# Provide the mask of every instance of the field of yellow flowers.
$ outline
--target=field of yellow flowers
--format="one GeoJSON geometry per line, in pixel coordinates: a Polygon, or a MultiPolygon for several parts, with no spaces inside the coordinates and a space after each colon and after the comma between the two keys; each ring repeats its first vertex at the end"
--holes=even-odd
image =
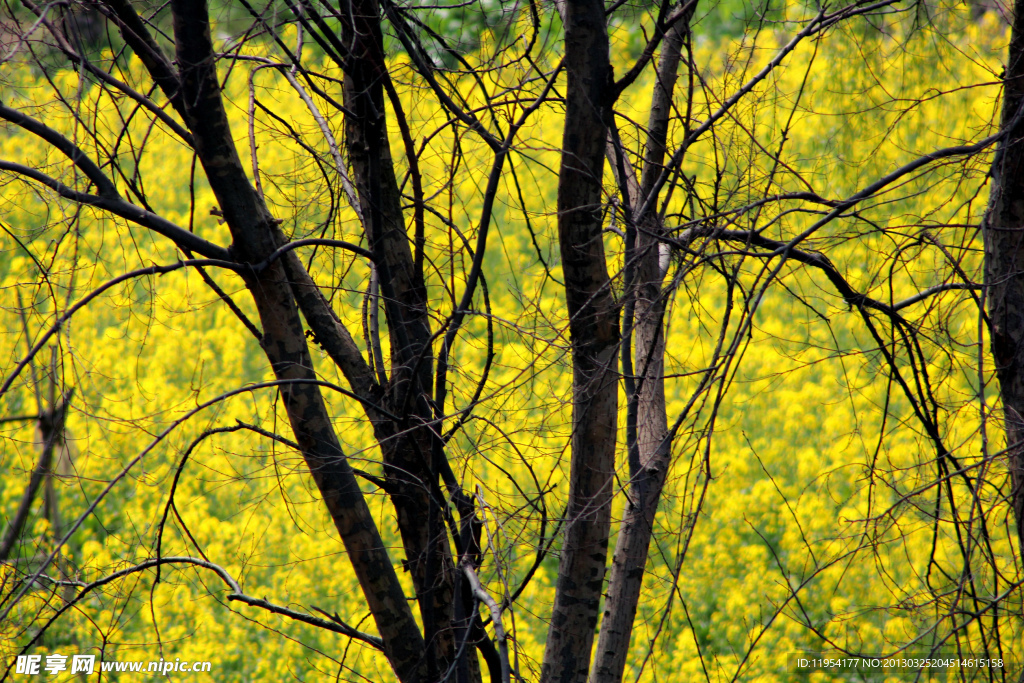
{"type": "MultiPolygon", "coordinates": [[[[935,496],[935,453],[881,364],[869,331],[819,275],[793,266],[762,298],[714,414],[697,412],[683,424],[659,517],[626,677],[640,681],[833,681],[829,673],[797,674],[789,669],[794,652],[822,650],[824,638],[865,653],[925,649],[945,632],[956,586],[935,568],[956,563],[957,539],[928,509],[935,496]]],[[[254,389],[200,408],[219,394],[273,378],[255,341],[194,270],[183,269],[114,286],[74,316],[3,403],[3,415],[31,414],[55,386],[76,388],[67,427],[72,467],[56,484],[64,525],[80,515],[120,471],[175,421],[194,410],[194,416],[159,441],[90,514],[62,553],[62,572],[87,583],[157,554],[202,557],[223,567],[248,594],[310,613],[336,614],[357,628],[370,628],[359,587],[300,456],[285,444],[236,425],[287,435],[287,422],[273,389],[254,389]],[[204,430],[228,427],[197,444],[204,430]]],[[[956,34],[940,29],[839,31],[801,46],[746,105],[688,154],[685,168],[698,196],[758,196],[772,170],[772,155],[750,145],[750,130],[786,135],[787,157],[824,196],[844,197],[916,155],[990,134],[995,120],[1006,27],[990,12],[956,34]]],[[[505,177],[486,266],[496,352],[481,408],[453,443],[454,465],[483,503],[486,542],[504,562],[481,570],[497,595],[530,573],[539,545],[552,541],[566,494],[571,381],[555,234],[555,199],[561,112],[551,104],[524,128],[516,178],[505,177]]],[[[171,565],[109,583],[69,609],[29,652],[102,654],[102,659],[210,661],[217,681],[392,680],[388,664],[376,651],[341,636],[228,600],[229,587],[213,572],[171,565]]],[[[98,211],[63,203],[47,190],[4,176],[0,191],[1,358],[5,376],[61,311],[99,285],[129,270],[182,258],[159,237],[98,211]]],[[[980,216],[986,201],[987,156],[950,164],[906,182],[895,197],[865,209],[861,225],[839,224],[813,241],[859,289],[897,301],[931,285],[948,266],[926,234],[956,253],[958,267],[980,281],[980,216]]],[[[143,150],[121,166],[124,182],[143,184],[149,203],[177,224],[227,244],[212,194],[187,149],[163,128],[133,118],[133,102],[96,107],[97,85],[71,70],[45,73],[25,67],[7,71],[1,97],[73,136],[80,115],[111,135],[103,144],[143,150]],[[77,105],[64,109],[52,98],[55,89],[77,105]]],[[[998,422],[985,417],[997,409],[987,351],[978,344],[979,316],[969,293],[954,290],[907,313],[923,328],[939,330],[924,341],[947,441],[966,467],[999,445],[998,422]]],[[[330,219],[336,238],[360,242],[360,225],[348,205],[336,205],[311,155],[279,128],[255,127],[251,144],[260,150],[262,189],[290,234],[312,236],[330,219]]],[[[430,258],[439,317],[452,309],[448,284],[464,277],[466,265],[448,244],[470,235],[485,181],[488,150],[470,135],[460,138],[459,183],[447,187],[457,132],[449,127],[426,142],[420,162],[428,195],[446,191],[459,234],[428,214],[430,258]]],[[[682,413],[732,300],[725,272],[711,268],[679,289],[668,324],[668,419],[682,413]]],[[[694,41],[697,86],[707,93],[727,92],[767,60],[783,38],[764,36],[694,41]]],[[[531,681],[539,668],[558,559],[546,556],[517,601],[510,627],[520,672],[531,681]]],[[[31,422],[0,424],[0,518],[11,519],[40,448],[31,422]]],[[[226,81],[237,131],[246,131],[251,86],[278,118],[300,132],[318,126],[297,95],[261,85],[267,72],[237,72],[226,81]]],[[[368,270],[348,254],[317,252],[309,257],[314,271],[335,284],[333,305],[352,330],[362,330],[368,270]]],[[[0,627],[0,663],[6,665],[60,607],[60,590],[38,589],[0,627]]],[[[372,432],[353,399],[327,392],[338,433],[356,468],[379,470],[372,432]]],[[[456,405],[468,401],[486,358],[487,318],[468,319],[451,388],[456,405]]],[[[0,138],[0,156],[68,175],[66,161],[38,139],[10,127],[0,138]]],[[[445,115],[410,87],[400,93],[416,139],[425,140],[445,115]]],[[[977,577],[979,593],[996,595],[1006,588],[995,576],[1017,576],[1007,534],[993,534],[991,552],[1000,574],[977,577]]],[[[1024,638],[1019,592],[1000,614],[1009,654],[1024,638]]],[[[26,557],[52,551],[49,523],[41,512],[30,519],[26,557]]],[[[364,486],[386,541],[400,548],[397,529],[378,488],[364,486]]],[[[253,316],[240,279],[225,271],[217,280],[253,316]]],[[[650,82],[638,82],[627,105],[645,112],[650,82]]],[[[316,367],[327,382],[345,385],[337,370],[326,360],[316,367]]],[[[994,529],[1013,523],[995,504],[987,519],[994,529]]],[[[767,208],[761,222],[800,220],[767,208]]],[[[617,33],[625,69],[630,35],[617,33]]],[[[803,190],[789,175],[778,192],[803,190]]],[[[125,80],[141,65],[124,59],[125,80]]],[[[0,590],[16,578],[5,565],[0,590]]],[[[667,214],[687,215],[686,199],[667,214]]],[[[390,138],[402,165],[397,128],[390,138]]],[[[622,256],[609,231],[609,252],[622,256]]]]}

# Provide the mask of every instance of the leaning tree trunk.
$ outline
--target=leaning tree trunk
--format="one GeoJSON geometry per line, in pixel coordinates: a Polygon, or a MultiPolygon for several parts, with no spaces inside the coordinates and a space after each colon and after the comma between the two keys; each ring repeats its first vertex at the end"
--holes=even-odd
{"type": "Polygon", "coordinates": [[[68,406],[73,392],[73,388],[64,396],[59,404],[39,416],[38,425],[43,446],[38,463],[31,473],[28,485],[13,519],[10,523],[0,545],[0,562],[6,562],[19,540],[39,488],[43,483],[47,488],[46,515],[51,521],[51,528],[54,538],[60,538],[60,533],[58,529],[56,495],[52,488],[52,478],[56,463],[59,458],[59,449],[64,447],[64,425],[68,406]]]}
{"type": "Polygon", "coordinates": [[[569,499],[555,595],[540,680],[545,683],[582,683],[586,680],[603,585],[609,533],[616,442],[618,315],[610,287],[602,239],[602,183],[605,143],[613,98],[612,70],[609,61],[609,44],[603,4],[600,0],[566,0],[564,18],[567,81],[564,127],[558,193],[558,230],[570,326],[573,368],[573,408],[569,499]]]}
{"type": "MultiPolygon", "coordinates": [[[[281,259],[246,276],[246,283],[258,310],[263,329],[261,345],[278,379],[293,382],[281,386],[281,397],[298,444],[344,544],[384,644],[385,654],[402,683],[427,681],[425,645],[387,551],[350,466],[340,446],[318,386],[292,287],[281,259]]],[[[205,0],[172,0],[176,56],[181,85],[172,86],[175,95],[179,86],[186,120],[195,140],[195,150],[230,229],[233,241],[232,253],[239,261],[254,264],[264,262],[284,240],[270,211],[248,180],[235,146],[220,91],[205,0]]]]}
{"type": "Polygon", "coordinates": [[[1024,557],[1024,119],[1020,112],[1024,97],[1024,0],[1015,0],[1012,29],[1004,81],[1004,94],[1001,119],[1005,136],[999,144],[991,169],[991,194],[988,209],[983,221],[986,284],[992,351],[1000,386],[1008,448],[1007,453],[1011,484],[1010,498],[1016,521],[1019,553],[1024,557]]]}

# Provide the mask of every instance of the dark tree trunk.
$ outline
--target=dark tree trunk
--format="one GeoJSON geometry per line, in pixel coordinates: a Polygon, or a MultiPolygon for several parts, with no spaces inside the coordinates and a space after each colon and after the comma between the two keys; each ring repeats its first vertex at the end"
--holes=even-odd
{"type": "MultiPolygon", "coordinates": [[[[297,442],[345,546],[381,636],[388,659],[402,683],[428,681],[424,642],[384,545],[351,468],[340,447],[318,387],[299,314],[283,262],[279,259],[263,270],[247,277],[246,283],[258,309],[263,329],[261,344],[278,379],[301,381],[281,386],[281,395],[297,442]]],[[[205,2],[201,0],[173,0],[174,34],[186,120],[195,140],[195,148],[232,234],[234,255],[242,262],[261,263],[284,241],[271,214],[247,178],[236,150],[221,98],[205,2]]]]}
{"type": "Polygon", "coordinates": [[[1005,74],[1001,124],[1006,135],[999,144],[991,171],[991,195],[983,226],[985,254],[985,271],[992,351],[1000,384],[1008,449],[1007,458],[1010,475],[1010,498],[1016,521],[1019,553],[1024,557],[1024,124],[1020,112],[1024,97],[1024,0],[1015,0],[1011,38],[1005,74]]]}
{"type": "Polygon", "coordinates": [[[451,556],[443,514],[443,494],[438,486],[440,462],[433,462],[444,457],[434,430],[427,426],[434,418],[429,401],[433,364],[423,276],[416,266],[408,237],[387,133],[384,82],[390,78],[384,52],[380,19],[381,11],[378,0],[355,0],[343,3],[341,38],[349,51],[345,64],[344,94],[346,143],[367,236],[377,268],[390,335],[391,371],[386,402],[405,423],[375,422],[375,433],[381,448],[406,555],[406,565],[412,575],[422,616],[431,674],[439,678],[453,664],[456,649],[454,619],[455,566],[451,556]]]}
{"type": "MultiPolygon", "coordinates": [[[[628,447],[636,452],[637,467],[632,471],[627,505],[617,538],[598,641],[589,683],[617,683],[622,680],[639,600],[655,515],[670,463],[671,454],[664,388],[664,364],[665,338],[663,327],[665,304],[662,288],[663,272],[661,235],[664,230],[655,212],[648,212],[635,237],[634,321],[623,320],[624,329],[632,324],[636,334],[635,375],[635,422],[629,436],[637,442],[628,447]]],[[[643,202],[652,191],[663,164],[674,90],[683,42],[689,29],[688,17],[669,30],[665,38],[656,73],[642,176],[637,200],[643,202]]]]}
{"type": "Polygon", "coordinates": [[[567,0],[564,13],[567,82],[565,122],[558,192],[558,230],[569,317],[573,367],[573,424],[569,499],[555,596],[541,674],[543,683],[584,682],[587,675],[605,573],[615,459],[618,391],[616,365],[618,342],[618,311],[611,292],[602,239],[602,181],[605,145],[613,98],[613,82],[603,4],[598,0],[567,0]]]}
{"type": "Polygon", "coordinates": [[[38,463],[30,475],[30,479],[14,517],[11,521],[0,545],[0,562],[8,560],[20,537],[39,487],[45,482],[45,504],[46,516],[51,520],[51,530],[55,537],[59,538],[59,527],[56,493],[53,489],[52,477],[56,467],[55,451],[64,447],[64,425],[68,404],[73,393],[72,389],[62,399],[60,403],[49,411],[39,416],[38,425],[43,446],[38,463]]]}

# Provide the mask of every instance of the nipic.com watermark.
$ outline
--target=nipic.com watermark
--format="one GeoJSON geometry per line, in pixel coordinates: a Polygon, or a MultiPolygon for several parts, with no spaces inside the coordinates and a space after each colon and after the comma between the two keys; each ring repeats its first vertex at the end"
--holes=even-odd
{"type": "Polygon", "coordinates": [[[56,653],[47,655],[19,655],[16,660],[14,673],[22,675],[56,675],[64,673],[79,674],[87,674],[114,672],[130,672],[162,675],[167,676],[172,673],[202,673],[211,671],[210,661],[173,660],[139,660],[115,661],[97,660],[95,655],[65,655],[56,653]]]}

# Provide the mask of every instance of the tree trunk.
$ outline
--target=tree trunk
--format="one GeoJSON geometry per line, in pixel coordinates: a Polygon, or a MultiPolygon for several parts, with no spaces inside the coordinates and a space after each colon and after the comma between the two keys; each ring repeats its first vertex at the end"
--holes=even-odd
{"type": "Polygon", "coordinates": [[[405,422],[400,424],[377,422],[375,433],[381,448],[404,548],[420,606],[431,674],[438,678],[452,665],[456,651],[454,619],[456,574],[443,517],[443,494],[438,486],[440,460],[444,455],[433,429],[427,426],[433,419],[429,398],[432,385],[432,360],[423,275],[417,269],[410,246],[387,133],[384,82],[390,78],[384,52],[378,0],[350,0],[341,12],[342,40],[350,52],[345,65],[344,92],[346,143],[370,248],[375,257],[390,335],[391,375],[387,389],[388,406],[405,422]]]}
{"type": "MultiPolygon", "coordinates": [[[[283,263],[279,259],[263,270],[246,277],[246,284],[258,308],[263,330],[262,346],[278,379],[300,381],[281,386],[281,394],[294,435],[348,553],[383,642],[388,659],[402,683],[426,682],[425,645],[390,559],[351,468],[340,447],[318,387],[299,314],[283,263]]],[[[201,0],[173,0],[174,33],[186,118],[195,140],[195,149],[232,233],[234,254],[241,262],[259,263],[265,260],[283,240],[269,211],[248,180],[237,153],[222,102],[205,2],[201,0]]]]}
{"type": "Polygon", "coordinates": [[[565,122],[558,192],[558,230],[570,326],[573,367],[573,423],[569,498],[556,590],[541,674],[543,683],[582,682],[586,680],[603,585],[609,533],[617,425],[617,394],[616,351],[618,347],[618,312],[611,292],[602,240],[601,207],[605,142],[613,97],[608,37],[603,4],[598,0],[566,0],[564,17],[567,82],[565,122]]]}
{"type": "MultiPolygon", "coordinates": [[[[63,433],[67,407],[73,393],[71,389],[62,399],[60,403],[49,411],[39,416],[39,429],[43,445],[38,463],[31,473],[28,484],[18,508],[0,544],[0,562],[5,561],[9,558],[20,537],[23,528],[27,520],[31,507],[39,488],[45,481],[47,493],[44,509],[53,526],[57,525],[57,509],[55,493],[52,489],[52,479],[55,461],[55,451],[63,445],[63,433]]],[[[51,530],[55,537],[59,538],[59,530],[52,526],[51,530]]]]}
{"type": "Polygon", "coordinates": [[[1000,141],[991,170],[991,192],[988,209],[983,221],[986,281],[992,351],[1000,386],[1008,448],[1007,457],[1010,476],[1010,499],[1016,520],[1018,550],[1024,557],[1024,125],[1020,112],[1024,97],[1024,0],[1014,2],[1012,31],[1004,80],[1004,94],[1001,119],[1006,136],[1000,141]]]}
{"type": "MultiPolygon", "coordinates": [[[[671,454],[664,388],[664,363],[665,341],[663,318],[665,307],[662,288],[663,266],[661,257],[664,246],[657,240],[663,229],[656,212],[648,212],[641,229],[636,231],[635,319],[636,347],[634,371],[636,375],[636,414],[634,435],[639,467],[632,471],[627,506],[620,527],[612,563],[604,611],[589,683],[617,683],[622,680],[639,600],[655,515],[670,463],[671,454]]],[[[689,29],[688,15],[671,28],[665,37],[657,68],[639,196],[630,200],[643,202],[652,191],[663,164],[674,90],[682,46],[689,29]]],[[[624,329],[631,324],[631,320],[623,320],[624,329]]]]}

